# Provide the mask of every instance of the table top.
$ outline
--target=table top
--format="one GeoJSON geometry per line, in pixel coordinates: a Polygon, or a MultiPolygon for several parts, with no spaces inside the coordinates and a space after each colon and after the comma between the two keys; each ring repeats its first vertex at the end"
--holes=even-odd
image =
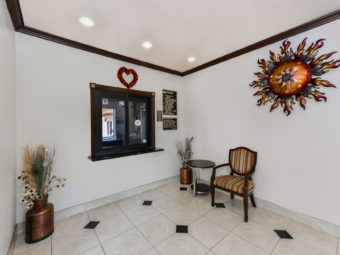
{"type": "Polygon", "coordinates": [[[211,161],[207,160],[197,159],[199,160],[191,160],[187,162],[187,164],[189,167],[198,168],[211,168],[215,167],[215,163],[211,161]]]}

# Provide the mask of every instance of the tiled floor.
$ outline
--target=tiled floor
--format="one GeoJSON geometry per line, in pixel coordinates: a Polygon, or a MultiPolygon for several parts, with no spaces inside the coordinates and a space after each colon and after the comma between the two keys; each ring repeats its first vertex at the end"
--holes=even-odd
{"type": "Polygon", "coordinates": [[[29,245],[25,243],[23,235],[18,236],[15,245],[14,255],[105,255],[140,255],[201,255],[264,255],[268,254],[279,255],[340,255],[339,241],[337,238],[299,223],[295,222],[290,219],[261,208],[254,209],[250,205],[249,222],[243,223],[243,204],[238,200],[230,200],[228,195],[216,193],[216,201],[225,204],[225,208],[211,208],[210,203],[210,196],[201,196],[193,197],[190,189],[182,191],[178,183],[171,183],[150,191],[87,212],[56,223],[53,236],[41,242],[29,245]],[[294,239],[280,239],[273,229],[287,230],[294,239]],[[176,233],[176,225],[188,225],[188,233],[176,233]],[[90,221],[100,221],[95,230],[83,228],[90,221]],[[142,205],[145,200],[152,201],[151,205],[142,205]]]}

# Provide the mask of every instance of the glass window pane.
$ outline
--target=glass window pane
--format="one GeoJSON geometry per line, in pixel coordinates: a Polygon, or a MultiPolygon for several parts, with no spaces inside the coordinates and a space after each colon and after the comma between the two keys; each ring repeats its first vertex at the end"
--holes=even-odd
{"type": "Polygon", "coordinates": [[[119,100],[110,98],[102,98],[102,144],[103,148],[115,147],[116,146],[125,146],[125,104],[123,100],[119,100]]]}
{"type": "Polygon", "coordinates": [[[147,113],[147,106],[145,102],[130,102],[132,101],[128,102],[129,108],[129,143],[130,145],[137,144],[146,144],[150,141],[148,141],[147,132],[148,127],[147,118],[148,120],[147,113]]]}

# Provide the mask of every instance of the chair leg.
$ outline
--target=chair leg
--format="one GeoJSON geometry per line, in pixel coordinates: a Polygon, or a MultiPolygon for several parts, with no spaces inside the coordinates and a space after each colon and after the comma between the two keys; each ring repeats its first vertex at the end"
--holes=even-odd
{"type": "Polygon", "coordinates": [[[252,205],[252,206],[256,208],[256,205],[255,200],[253,194],[251,194],[250,197],[252,205]]]}
{"type": "Polygon", "coordinates": [[[212,185],[210,189],[211,193],[211,206],[214,207],[215,203],[215,187],[212,185]]]}
{"type": "Polygon", "coordinates": [[[243,198],[244,206],[244,221],[247,222],[248,222],[248,197],[246,194],[243,198]]]}
{"type": "Polygon", "coordinates": [[[231,200],[232,199],[234,199],[234,194],[232,192],[230,195],[231,200]]]}

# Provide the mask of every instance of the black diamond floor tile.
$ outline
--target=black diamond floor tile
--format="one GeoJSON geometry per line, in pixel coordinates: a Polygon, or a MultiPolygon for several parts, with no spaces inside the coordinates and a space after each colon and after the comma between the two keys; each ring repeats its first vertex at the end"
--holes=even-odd
{"type": "Polygon", "coordinates": [[[216,208],[225,208],[225,204],[223,203],[215,203],[216,208]]]}
{"type": "Polygon", "coordinates": [[[152,205],[152,201],[145,200],[143,203],[144,206],[151,206],[152,205]]]}
{"type": "Polygon", "coordinates": [[[188,233],[188,226],[186,225],[176,225],[176,233],[188,233]]]}
{"type": "Polygon", "coordinates": [[[274,230],[278,236],[282,239],[293,239],[293,237],[285,230],[274,230]]]}
{"type": "Polygon", "coordinates": [[[83,228],[88,229],[95,229],[96,227],[100,222],[98,221],[91,221],[83,228]]]}
{"type": "Polygon", "coordinates": [[[180,190],[183,191],[187,191],[187,187],[180,187],[180,190]]]}

